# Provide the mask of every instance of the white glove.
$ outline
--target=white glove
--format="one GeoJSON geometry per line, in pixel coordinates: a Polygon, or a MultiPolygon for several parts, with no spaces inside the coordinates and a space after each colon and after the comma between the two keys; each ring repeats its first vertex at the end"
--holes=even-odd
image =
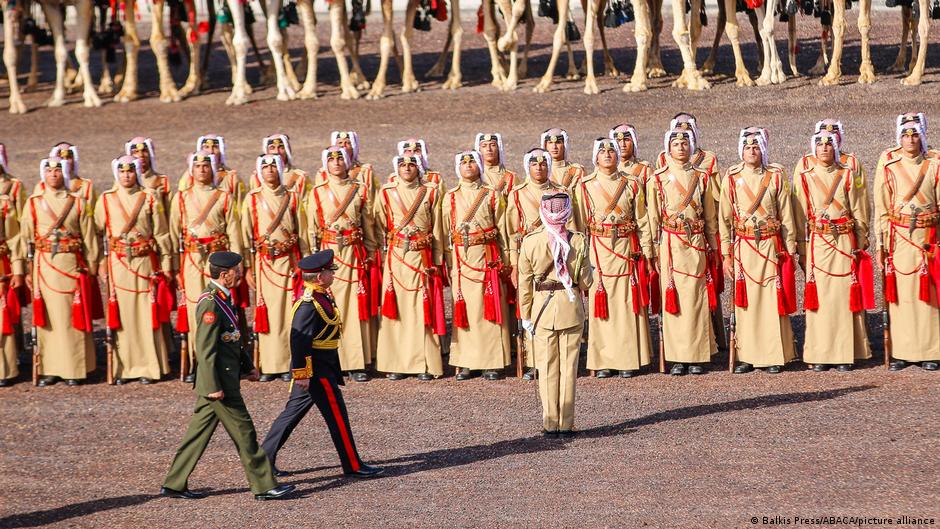
{"type": "Polygon", "coordinates": [[[524,330],[534,337],[535,331],[534,323],[532,321],[523,319],[521,320],[521,324],[524,330]]]}

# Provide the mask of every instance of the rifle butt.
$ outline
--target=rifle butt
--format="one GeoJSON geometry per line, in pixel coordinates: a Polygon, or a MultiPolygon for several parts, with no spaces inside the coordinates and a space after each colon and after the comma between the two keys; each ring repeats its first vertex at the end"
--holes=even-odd
{"type": "Polygon", "coordinates": [[[114,354],[113,338],[109,335],[106,345],[107,358],[106,365],[107,372],[106,373],[106,380],[108,385],[114,385],[115,381],[114,376],[113,362],[114,354]]]}
{"type": "Polygon", "coordinates": [[[666,370],[665,351],[664,339],[663,324],[664,316],[663,318],[663,313],[660,313],[659,344],[659,349],[658,353],[659,361],[659,366],[658,366],[660,374],[665,374],[666,370]]]}
{"type": "Polygon", "coordinates": [[[189,373],[189,367],[188,363],[189,359],[188,348],[188,337],[186,332],[181,335],[180,360],[180,380],[184,382],[189,373]]]}
{"type": "Polygon", "coordinates": [[[254,333],[253,338],[254,343],[253,346],[253,364],[255,368],[260,372],[261,368],[260,363],[260,344],[259,337],[258,333],[254,333]]]}
{"type": "Polygon", "coordinates": [[[729,373],[733,373],[735,368],[736,358],[736,333],[732,325],[732,328],[729,333],[729,346],[728,344],[729,352],[729,366],[728,364],[729,373]]]}

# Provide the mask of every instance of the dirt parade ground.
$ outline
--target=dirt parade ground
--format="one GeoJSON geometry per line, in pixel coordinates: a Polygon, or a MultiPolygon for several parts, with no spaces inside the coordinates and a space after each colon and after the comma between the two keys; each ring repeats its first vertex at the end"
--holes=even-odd
{"type": "MultiPolygon", "coordinates": [[[[155,385],[106,386],[100,366],[85,386],[36,388],[28,382],[29,360],[24,354],[18,384],[0,390],[0,528],[62,527],[238,528],[243,527],[570,527],[683,528],[935,526],[940,522],[940,375],[912,367],[891,374],[883,367],[881,313],[871,312],[867,319],[874,357],[849,373],[815,373],[794,362],[781,374],[728,375],[726,354],[718,355],[706,376],[670,377],[648,369],[634,379],[592,379],[583,371],[577,387],[576,438],[543,439],[536,383],[516,379],[454,381],[452,369],[440,380],[350,382],[344,389],[355,440],[366,462],[387,468],[383,478],[363,481],[345,479],[324,422],[314,410],[295,432],[277,460],[298,493],[286,501],[255,502],[231,441],[220,427],[188,485],[211,496],[198,502],[160,498],[157,493],[189,419],[195,396],[189,386],[171,378],[155,385]]],[[[846,128],[845,150],[855,152],[871,176],[879,152],[894,143],[894,118],[903,111],[921,111],[940,124],[938,44],[931,46],[923,85],[902,88],[899,75],[883,74],[896,55],[899,26],[897,10],[874,13],[873,54],[879,81],[871,86],[857,85],[859,54],[854,9],[850,16],[843,85],[818,88],[818,77],[790,79],[778,87],[739,89],[729,77],[712,77],[714,88],[698,94],[669,87],[676,74],[650,81],[648,92],[624,94],[623,79],[601,78],[599,96],[583,95],[583,81],[558,80],[549,94],[531,92],[547,63],[551,36],[544,18],[538,22],[530,73],[515,93],[503,94],[489,85],[488,53],[465,13],[465,87],[455,92],[440,90],[440,79],[425,81],[419,94],[401,94],[397,70],[393,65],[386,99],[347,101],[340,100],[326,24],[321,24],[320,99],[282,103],[271,86],[257,89],[246,107],[226,107],[228,71],[223,52],[216,49],[209,93],[171,105],[158,102],[150,48],[141,50],[144,98],[128,105],[109,103],[98,109],[83,109],[76,94],[64,108],[44,109],[53,69],[44,70],[40,92],[24,97],[32,112],[18,117],[6,114],[6,86],[0,86],[0,139],[10,155],[10,172],[33,186],[39,161],[57,141],[70,141],[81,149],[81,176],[94,178],[99,188],[111,185],[110,162],[133,135],[151,136],[157,148],[156,169],[177,178],[199,134],[224,134],[229,164],[244,177],[251,173],[262,137],[275,132],[290,134],[296,166],[314,172],[331,130],[357,130],[362,142],[360,158],[388,175],[397,141],[414,135],[428,140],[431,166],[453,183],[453,153],[471,146],[476,132],[502,132],[509,168],[521,173],[521,158],[548,126],[565,127],[571,136],[571,158],[590,167],[591,141],[619,122],[632,122],[639,130],[639,158],[651,159],[660,151],[670,118],[681,109],[696,114],[705,148],[716,151],[722,170],[737,160],[736,142],[740,128],[757,124],[770,130],[770,160],[791,168],[808,146],[815,121],[840,117],[846,128]]],[[[243,394],[262,438],[288,398],[286,382],[243,383],[243,394]]],[[[443,39],[443,24],[415,37],[417,72],[432,66],[443,39]]],[[[635,52],[632,29],[618,29],[609,35],[620,70],[631,71],[635,52]]],[[[818,54],[817,21],[802,18],[800,66],[806,72],[818,54]]],[[[363,67],[370,76],[376,71],[380,19],[373,14],[363,45],[363,67]]],[[[667,24],[663,37],[665,69],[677,73],[682,65],[667,24]]],[[[754,77],[757,59],[750,29],[743,30],[746,57],[754,77]]],[[[724,43],[717,71],[733,73],[730,45],[724,43]]],[[[802,317],[794,316],[798,345],[802,345],[802,317]]],[[[303,42],[292,27],[293,47],[303,42]]],[[[563,54],[558,73],[568,68],[563,54]]]]}

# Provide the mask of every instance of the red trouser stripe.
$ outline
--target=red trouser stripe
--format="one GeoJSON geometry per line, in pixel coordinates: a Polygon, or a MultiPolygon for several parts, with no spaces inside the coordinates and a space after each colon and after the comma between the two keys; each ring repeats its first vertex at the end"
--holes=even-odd
{"type": "Polygon", "coordinates": [[[341,413],[336,399],[331,386],[327,379],[321,378],[320,381],[323,386],[340,433],[349,460],[353,471],[355,472],[359,470],[359,460],[353,448],[349,433],[346,427],[345,421],[341,413]]]}

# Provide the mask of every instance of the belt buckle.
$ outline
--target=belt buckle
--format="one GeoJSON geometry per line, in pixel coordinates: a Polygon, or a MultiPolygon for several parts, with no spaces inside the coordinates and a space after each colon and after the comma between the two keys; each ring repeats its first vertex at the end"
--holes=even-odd
{"type": "Polygon", "coordinates": [[[341,250],[346,247],[348,243],[348,239],[347,236],[343,235],[337,234],[336,239],[336,243],[338,248],[341,250]]]}

